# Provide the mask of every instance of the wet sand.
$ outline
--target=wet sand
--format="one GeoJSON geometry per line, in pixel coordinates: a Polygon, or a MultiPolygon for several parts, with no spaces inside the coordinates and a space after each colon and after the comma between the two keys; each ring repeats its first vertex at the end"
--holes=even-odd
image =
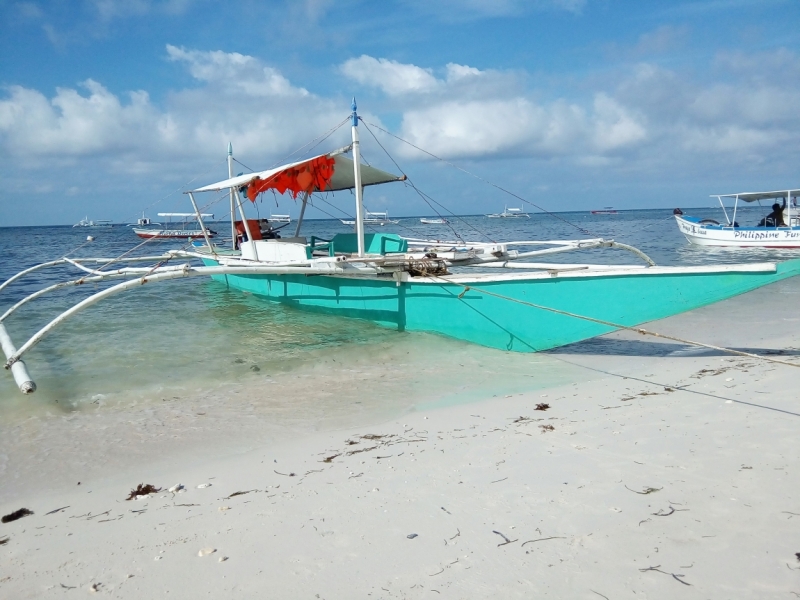
{"type": "MultiPolygon", "coordinates": [[[[1,597],[13,598],[61,597],[95,592],[121,598],[162,597],[463,598],[784,598],[800,593],[800,493],[798,368],[727,355],[627,333],[617,333],[549,353],[552,360],[592,374],[577,382],[520,394],[503,394],[470,403],[419,410],[370,425],[303,433],[236,454],[215,447],[215,456],[156,456],[127,468],[96,472],[78,485],[28,485],[25,493],[0,500],[2,515],[24,507],[36,513],[0,526],[1,597]],[[143,500],[124,500],[139,482],[164,488],[143,500]],[[163,491],[180,482],[185,491],[163,491]]],[[[648,326],[657,331],[800,362],[800,336],[794,314],[800,283],[791,281],[648,326]]]]}

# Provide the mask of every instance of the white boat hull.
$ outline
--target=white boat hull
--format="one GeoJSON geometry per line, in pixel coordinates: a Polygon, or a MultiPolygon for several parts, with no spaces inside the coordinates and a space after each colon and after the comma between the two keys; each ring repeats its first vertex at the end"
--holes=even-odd
{"type": "MultiPolygon", "coordinates": [[[[189,230],[147,229],[133,228],[134,233],[139,237],[145,239],[200,239],[204,237],[203,232],[199,230],[189,230]]],[[[209,237],[213,238],[217,233],[208,230],[209,237]]]]}
{"type": "Polygon", "coordinates": [[[679,229],[690,243],[701,246],[728,247],[779,248],[800,248],[800,228],[778,227],[731,227],[712,224],[703,224],[697,218],[675,215],[676,221],[679,229]]]}

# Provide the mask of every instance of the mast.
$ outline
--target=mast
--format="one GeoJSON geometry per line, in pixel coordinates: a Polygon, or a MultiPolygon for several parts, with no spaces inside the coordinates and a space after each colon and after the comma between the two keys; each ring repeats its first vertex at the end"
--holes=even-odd
{"type": "Polygon", "coordinates": [[[357,127],[358,123],[357,106],[355,98],[353,98],[352,105],[352,136],[354,167],[354,174],[356,205],[356,230],[358,245],[358,256],[363,257],[365,253],[364,242],[363,201],[363,189],[361,183],[360,158],[360,145],[357,127]]]}
{"type": "MultiPolygon", "coordinates": [[[[231,239],[232,249],[235,249],[236,245],[235,211],[235,201],[233,188],[230,188],[229,192],[231,223],[231,239]]],[[[228,154],[227,159],[229,179],[233,177],[232,145],[229,141],[228,148],[228,154]]]]}

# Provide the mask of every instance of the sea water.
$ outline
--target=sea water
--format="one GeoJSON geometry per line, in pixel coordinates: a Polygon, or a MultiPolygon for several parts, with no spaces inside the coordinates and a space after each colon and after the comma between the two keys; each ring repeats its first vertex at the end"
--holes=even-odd
{"type": "MultiPolygon", "coordinates": [[[[596,376],[549,354],[521,354],[489,349],[431,334],[395,332],[365,321],[307,313],[245,294],[208,279],[189,279],[142,286],[94,305],[63,324],[24,357],[39,390],[31,396],[21,395],[8,371],[0,375],[0,481],[29,480],[24,471],[37,468],[49,482],[82,469],[89,471],[148,457],[156,446],[166,453],[235,444],[243,448],[303,432],[375,423],[415,410],[547,388],[596,376]]],[[[793,255],[788,251],[711,249],[690,246],[677,229],[670,210],[641,210],[609,215],[582,213],[535,214],[529,219],[489,219],[483,216],[450,217],[450,225],[423,225],[414,217],[380,229],[411,237],[497,241],[600,237],[634,245],[662,265],[698,265],[783,259],[793,255]]],[[[117,257],[141,242],[127,226],[104,229],[61,227],[0,228],[0,282],[28,266],[62,257],[117,257]]],[[[62,290],[24,306],[5,322],[17,346],[69,306],[108,285],[89,284],[62,290]]],[[[74,269],[55,268],[34,273],[0,291],[0,313],[35,289],[78,276],[74,269]]],[[[555,256],[552,260],[635,265],[640,259],[621,250],[592,250],[555,256]]],[[[335,220],[307,221],[302,233],[326,238],[352,229],[335,220]]],[[[155,255],[177,246],[175,241],[152,241],[133,250],[136,255],[155,255]]],[[[736,215],[739,223],[756,222],[764,209],[745,209],[736,215]]],[[[698,209],[689,214],[721,220],[718,209],[698,209]]],[[[220,222],[215,228],[225,232],[229,224],[220,222]]]]}

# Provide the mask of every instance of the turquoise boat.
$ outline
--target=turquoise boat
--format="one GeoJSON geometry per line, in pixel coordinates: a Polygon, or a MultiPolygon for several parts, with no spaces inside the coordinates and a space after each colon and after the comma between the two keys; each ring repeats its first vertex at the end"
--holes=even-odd
{"type": "MultiPolygon", "coordinates": [[[[398,331],[422,331],[436,333],[497,349],[521,352],[533,352],[551,349],[607,333],[619,328],[599,321],[627,326],[634,326],[704,306],[800,273],[800,258],[786,262],[710,267],[619,269],[571,271],[550,270],[535,274],[525,273],[476,275],[472,274],[406,277],[400,279],[294,275],[213,275],[214,280],[265,299],[305,310],[371,321],[398,331]]],[[[205,259],[206,265],[216,265],[215,261],[205,259]]]]}
{"type": "Polygon", "coordinates": [[[210,277],[231,288],[302,310],[368,321],[402,332],[431,332],[505,351],[532,352],[547,350],[708,305],[800,273],[800,258],[786,262],[661,268],[636,248],[605,239],[474,242],[415,239],[391,233],[365,233],[364,187],[397,182],[406,179],[360,163],[359,120],[354,101],[351,119],[352,144],[345,148],[261,172],[233,176],[232,147],[228,147],[228,179],[186,192],[202,234],[192,248],[171,251],[157,256],[73,259],[66,258],[26,269],[0,285],[0,294],[6,286],[39,269],[68,264],[82,271],[79,278],[56,284],[27,296],[0,315],[0,344],[19,389],[28,394],[37,389],[21,358],[63,321],[107,297],[150,283],[193,277],[210,277]],[[18,348],[9,337],[4,322],[21,306],[54,289],[122,279],[83,300],[48,323],[18,348]],[[353,190],[355,197],[355,231],[325,239],[302,237],[303,217],[311,194],[353,190]],[[265,222],[246,218],[245,203],[268,191],[291,194],[303,200],[293,236],[283,238],[265,222]],[[195,195],[223,191],[228,194],[231,214],[230,243],[213,242],[195,195]],[[627,250],[640,261],[629,265],[550,263],[554,255],[590,249],[627,250]]]}

